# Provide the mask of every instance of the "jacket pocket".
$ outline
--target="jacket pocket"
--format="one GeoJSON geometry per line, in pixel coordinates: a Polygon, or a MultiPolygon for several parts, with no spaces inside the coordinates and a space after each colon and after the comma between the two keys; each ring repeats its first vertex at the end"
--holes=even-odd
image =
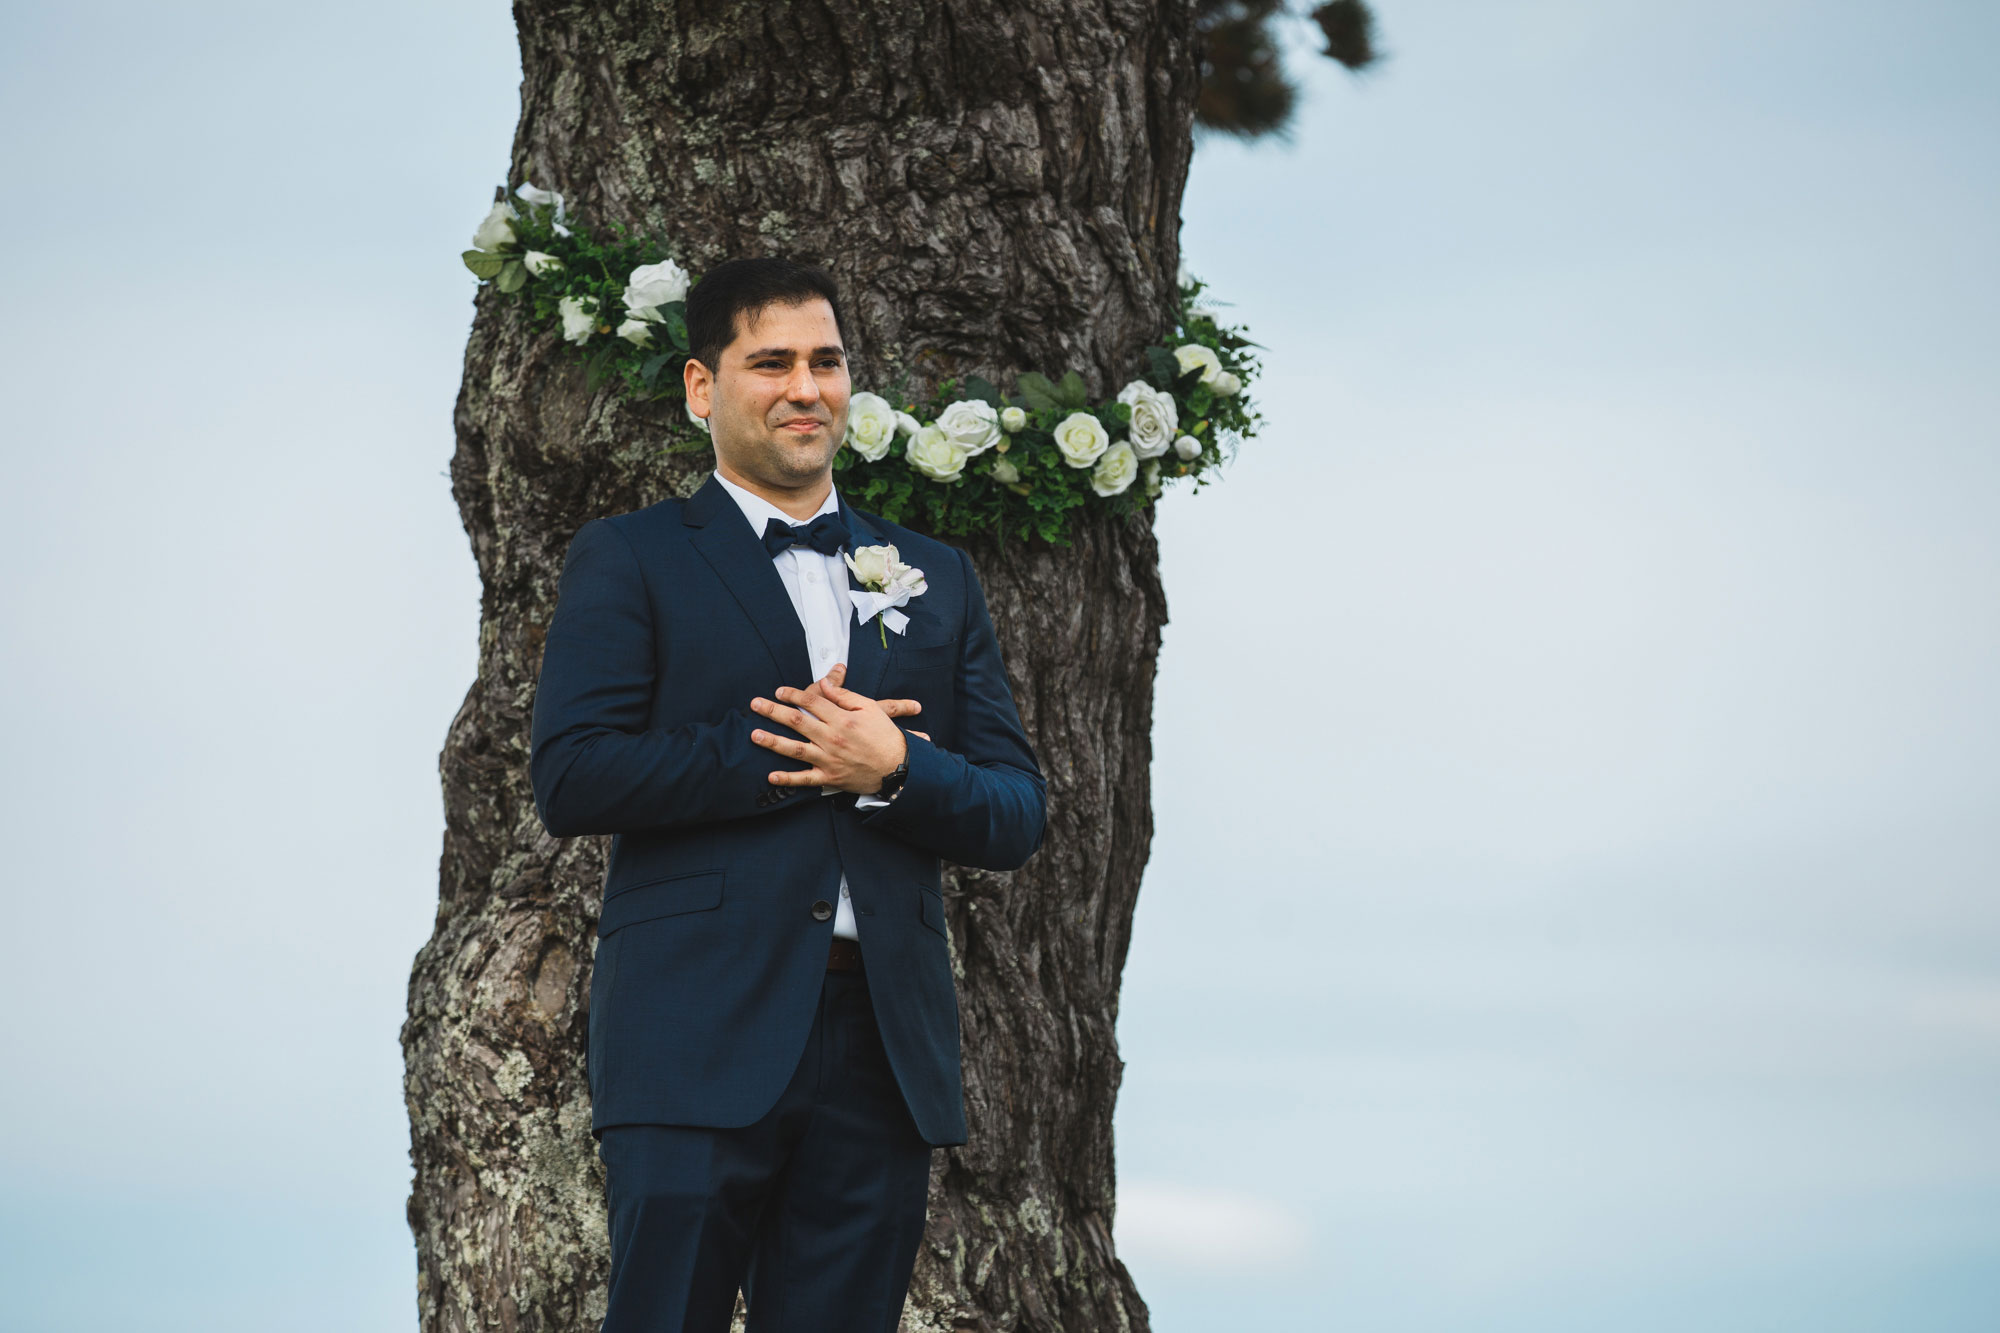
{"type": "Polygon", "coordinates": [[[669,916],[718,908],[722,902],[725,873],[722,869],[684,873],[631,886],[615,893],[603,906],[597,933],[601,937],[638,922],[669,916]]]}
{"type": "Polygon", "coordinates": [[[898,644],[892,653],[890,665],[894,669],[904,671],[917,671],[955,664],[959,656],[959,640],[954,638],[942,643],[914,646],[898,644]]]}
{"type": "Polygon", "coordinates": [[[947,930],[941,892],[919,884],[919,900],[920,914],[923,924],[942,936],[946,936],[947,930]]]}

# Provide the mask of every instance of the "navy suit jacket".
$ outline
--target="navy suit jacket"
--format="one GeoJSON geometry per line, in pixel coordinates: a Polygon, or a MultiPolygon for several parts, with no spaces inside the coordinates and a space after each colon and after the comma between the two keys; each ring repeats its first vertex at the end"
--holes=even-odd
{"type": "Polygon", "coordinates": [[[889,543],[926,575],[928,590],[905,605],[910,624],[884,647],[875,624],[851,624],[846,687],[874,698],[915,698],[923,705],[908,741],[908,779],[890,806],[859,811],[853,795],[770,785],[769,772],[805,766],[752,743],[752,729],[793,734],[750,711],[750,699],[812,682],[804,630],[770,556],[730,495],[712,478],[690,498],[587,523],[570,544],[544,652],[534,708],[530,773],[538,814],[553,836],[613,835],[590,1000],[588,1069],[595,1131],[634,1122],[734,1128],[753,1123],[775,1104],[800,1060],[821,990],[833,921],[820,918],[846,874],[883,1044],[920,1134],[935,1145],[965,1142],[957,1011],[940,888],[940,859],[998,871],[1020,867],[1037,848],[1045,825],[1045,784],[1013,703],[981,588],[963,552],[840,503],[856,546],[889,543]]]}

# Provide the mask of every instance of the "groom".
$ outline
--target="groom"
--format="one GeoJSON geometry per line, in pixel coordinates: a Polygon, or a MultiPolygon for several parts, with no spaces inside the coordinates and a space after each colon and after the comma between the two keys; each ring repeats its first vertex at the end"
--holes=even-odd
{"type": "Polygon", "coordinates": [[[1045,824],[1045,786],[1014,706],[978,580],[962,552],[854,509],[832,487],[831,460],[844,435],[850,385],[838,292],[824,271],[771,258],[722,263],[689,293],[686,398],[713,436],[716,474],[689,498],[585,524],[568,550],[535,698],[530,771],[538,813],[556,837],[612,833],[590,1004],[589,1079],[610,1217],[611,1274],[604,1333],[724,1333],[741,1286],[754,1333],[885,1333],[896,1328],[924,1226],[931,1147],[965,1143],[957,1015],[939,876],[941,860],[1003,871],[1035,852],[1045,824]],[[844,554],[886,543],[922,572],[924,588],[895,611],[859,622],[844,554]]]}

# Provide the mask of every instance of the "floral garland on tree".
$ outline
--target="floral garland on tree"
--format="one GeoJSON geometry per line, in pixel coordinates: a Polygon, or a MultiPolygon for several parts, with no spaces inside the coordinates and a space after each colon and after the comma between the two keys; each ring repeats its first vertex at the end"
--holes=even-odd
{"type": "MultiPolygon", "coordinates": [[[[1202,486],[1262,421],[1243,390],[1259,368],[1248,340],[1197,303],[1205,285],[1183,274],[1173,339],[1146,349],[1145,370],[1109,403],[1091,405],[1081,377],[1072,369],[1057,381],[1035,372],[1018,375],[1011,396],[981,377],[944,380],[926,400],[897,391],[851,393],[846,435],[832,462],[844,491],[862,506],[894,522],[912,522],[940,535],[999,534],[1064,541],[1070,512],[1088,505],[1128,514],[1148,507],[1169,483],[1188,477],[1202,486]]],[[[615,379],[626,396],[644,400],[684,400],[681,367],[689,355],[684,299],[693,280],[658,244],[614,225],[612,239],[602,241],[568,215],[563,195],[523,183],[483,220],[462,260],[476,278],[526,302],[534,324],[555,329],[585,358],[591,388],[615,379]]],[[[706,446],[706,423],[690,413],[667,451],[689,452],[706,446]]]]}

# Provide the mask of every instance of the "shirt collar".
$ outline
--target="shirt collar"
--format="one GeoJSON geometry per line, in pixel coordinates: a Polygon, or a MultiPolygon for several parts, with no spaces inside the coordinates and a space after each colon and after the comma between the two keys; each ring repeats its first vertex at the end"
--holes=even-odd
{"type": "Polygon", "coordinates": [[[794,518],[762,498],[725,478],[717,471],[714,478],[734,499],[760,541],[770,519],[775,518],[789,526],[799,526],[823,514],[839,512],[837,491],[831,487],[821,505],[814,513],[802,520],[794,518]]]}

